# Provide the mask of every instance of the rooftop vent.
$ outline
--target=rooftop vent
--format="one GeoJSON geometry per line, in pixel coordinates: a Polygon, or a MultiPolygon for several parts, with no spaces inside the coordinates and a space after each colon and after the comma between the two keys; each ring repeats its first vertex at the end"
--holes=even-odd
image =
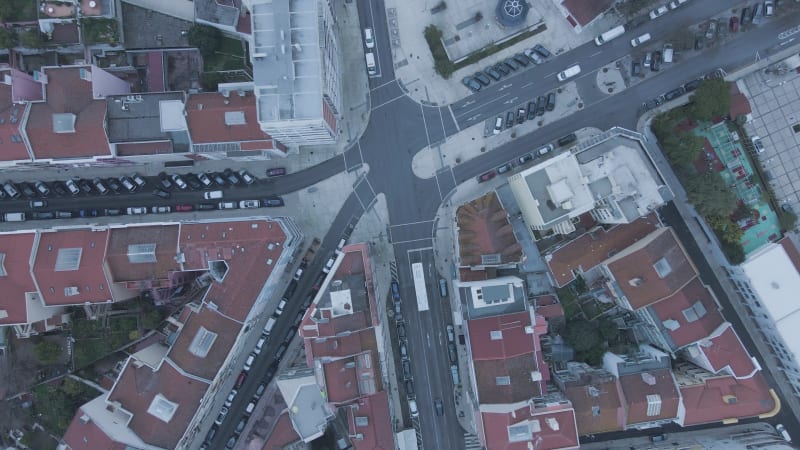
{"type": "Polygon", "coordinates": [[[638,287],[642,285],[644,281],[643,278],[639,277],[635,277],[637,278],[633,278],[628,281],[629,285],[633,287],[638,287]]]}
{"type": "Polygon", "coordinates": [[[643,372],[641,375],[642,381],[651,386],[653,386],[656,384],[656,380],[654,376],[648,372],[643,372]]]}

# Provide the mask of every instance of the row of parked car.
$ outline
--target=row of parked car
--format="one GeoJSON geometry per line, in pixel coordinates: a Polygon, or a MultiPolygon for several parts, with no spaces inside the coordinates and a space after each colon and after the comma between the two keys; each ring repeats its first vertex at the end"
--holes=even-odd
{"type": "Polygon", "coordinates": [[[551,92],[545,96],[539,96],[536,100],[532,100],[527,103],[527,108],[521,104],[516,111],[508,111],[505,116],[505,122],[502,115],[497,117],[495,121],[493,132],[496,135],[501,133],[503,129],[510,129],[516,124],[521,124],[528,120],[533,120],[535,117],[544,115],[545,111],[553,111],[556,105],[556,92],[551,92]]]}
{"type": "MultiPolygon", "coordinates": [[[[555,148],[554,144],[550,143],[535,151],[523,155],[496,168],[483,173],[476,179],[480,183],[493,179],[496,175],[511,172],[515,166],[522,166],[532,161],[537,158],[541,158],[552,152],[555,148]]],[[[577,136],[573,133],[563,136],[557,140],[558,147],[565,147],[570,145],[577,141],[577,136]]]]}
{"type": "Polygon", "coordinates": [[[646,111],[654,108],[664,103],[664,102],[673,100],[687,93],[689,93],[697,89],[704,80],[718,78],[723,76],[719,70],[715,70],[702,77],[690,81],[680,86],[643,103],[641,107],[642,111],[646,111]]]}
{"type": "Polygon", "coordinates": [[[477,72],[471,76],[467,76],[462,79],[462,84],[474,92],[478,91],[483,87],[488,86],[492,80],[498,81],[512,73],[527,67],[532,63],[537,65],[542,63],[553,54],[541,44],[536,44],[534,47],[524,51],[493,65],[489,66],[482,71],[477,72]]]}

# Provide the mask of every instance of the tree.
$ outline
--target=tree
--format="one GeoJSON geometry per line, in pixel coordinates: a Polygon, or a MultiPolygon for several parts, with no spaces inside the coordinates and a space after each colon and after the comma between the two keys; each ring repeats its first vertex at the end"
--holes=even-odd
{"type": "Polygon", "coordinates": [[[213,55],[220,46],[222,37],[221,31],[211,26],[195,24],[190,29],[187,36],[189,44],[197,48],[203,57],[209,57],[213,55]]]}
{"type": "Polygon", "coordinates": [[[733,191],[726,186],[721,176],[714,172],[707,172],[704,174],[687,178],[684,183],[684,187],[686,191],[689,202],[693,204],[697,211],[705,217],[714,216],[720,216],[727,217],[736,206],[736,197],[733,191]]]}
{"type": "Polygon", "coordinates": [[[778,217],[781,230],[786,231],[793,230],[796,225],[798,217],[794,212],[784,210],[780,211],[778,217]]]}
{"type": "Polygon", "coordinates": [[[589,350],[603,340],[598,329],[597,323],[593,321],[581,320],[575,320],[567,323],[564,339],[574,348],[576,352],[584,352],[589,350]]]}
{"type": "Polygon", "coordinates": [[[692,96],[690,105],[688,105],[687,112],[690,117],[696,120],[709,121],[715,117],[724,117],[728,115],[730,108],[731,95],[730,92],[730,83],[722,79],[709,79],[702,82],[692,96]]]}
{"type": "Polygon", "coordinates": [[[0,28],[0,48],[10,48],[16,46],[18,40],[15,31],[4,28],[0,28]]]}
{"type": "Polygon", "coordinates": [[[56,362],[62,357],[62,349],[60,345],[54,342],[46,340],[43,340],[34,346],[34,351],[38,360],[44,364],[51,364],[56,362]]]}
{"type": "Polygon", "coordinates": [[[44,41],[41,34],[38,29],[30,29],[25,31],[19,35],[19,43],[22,47],[29,48],[39,48],[43,47],[44,41]]]}

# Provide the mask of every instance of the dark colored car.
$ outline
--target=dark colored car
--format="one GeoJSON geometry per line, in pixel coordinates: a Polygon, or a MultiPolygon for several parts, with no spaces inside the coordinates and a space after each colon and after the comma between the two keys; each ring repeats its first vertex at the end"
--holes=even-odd
{"type": "Polygon", "coordinates": [[[112,178],[107,178],[106,183],[109,188],[112,192],[116,194],[120,194],[122,189],[122,186],[116,179],[112,178]]]}
{"type": "Polygon", "coordinates": [[[263,200],[263,205],[266,207],[277,207],[284,206],[284,200],[280,197],[276,197],[274,198],[268,198],[263,200]]]}
{"type": "Polygon", "coordinates": [[[227,182],[225,178],[222,173],[218,172],[213,172],[215,173],[209,174],[211,179],[219,186],[226,186],[227,182]]]}
{"type": "Polygon", "coordinates": [[[661,51],[657,50],[653,52],[653,59],[650,67],[652,71],[659,71],[661,63],[663,62],[663,55],[661,51]]]}
{"type": "Polygon", "coordinates": [[[633,61],[631,67],[631,75],[634,76],[641,76],[643,72],[641,63],[637,62],[638,61],[633,61]]]}
{"type": "Polygon", "coordinates": [[[686,92],[684,87],[680,87],[670,91],[665,94],[665,100],[669,101],[674,99],[677,98],[682,95],[686,92]]]}
{"type": "Polygon", "coordinates": [[[196,205],[196,210],[201,211],[216,210],[217,206],[213,204],[209,203],[200,203],[196,205]]]}
{"type": "Polygon", "coordinates": [[[697,35],[695,38],[694,45],[694,49],[696,50],[700,50],[703,48],[704,44],[704,39],[703,35],[697,35]]]}
{"type": "Polygon", "coordinates": [[[35,220],[43,220],[54,219],[56,215],[52,212],[37,212],[39,211],[30,213],[31,214],[31,218],[35,220]]]}
{"type": "Polygon", "coordinates": [[[278,363],[277,362],[273,362],[267,369],[262,380],[267,383],[271,381],[274,376],[276,372],[278,367],[278,363]]]}
{"type": "Polygon", "coordinates": [[[559,146],[566,146],[573,143],[577,141],[577,137],[574,133],[570,133],[570,134],[564,136],[560,138],[559,138],[557,142],[559,146]]]}
{"type": "Polygon", "coordinates": [[[449,343],[448,346],[448,357],[451,364],[453,364],[457,363],[457,352],[456,347],[454,343],[449,343]]]}
{"type": "Polygon", "coordinates": [[[511,163],[507,163],[497,167],[496,171],[498,174],[502,174],[510,171],[513,169],[513,165],[511,163]]]}
{"type": "Polygon", "coordinates": [[[55,192],[58,196],[65,196],[69,193],[68,192],[63,182],[60,181],[56,181],[52,183],[52,187],[55,192]]]}
{"type": "Polygon", "coordinates": [[[701,84],[703,80],[701,79],[697,79],[691,81],[684,84],[684,88],[686,92],[690,92],[696,89],[701,84]]]}
{"type": "Polygon", "coordinates": [[[518,124],[523,124],[526,119],[526,109],[524,108],[519,108],[516,119],[518,124]]]}
{"type": "Polygon", "coordinates": [[[547,58],[551,56],[551,52],[550,51],[540,44],[536,44],[533,49],[537,53],[543,57],[543,58],[547,58]]]}
{"type": "Polygon", "coordinates": [[[477,80],[479,82],[484,86],[488,86],[491,82],[491,80],[485,73],[481,72],[476,72],[473,76],[473,78],[477,80]]]}
{"type": "Polygon", "coordinates": [[[536,117],[537,111],[537,107],[535,102],[533,101],[527,103],[527,118],[528,120],[532,120],[536,117]]]}
{"type": "Polygon", "coordinates": [[[408,398],[414,398],[415,396],[413,381],[409,380],[408,379],[405,383],[406,393],[408,398]]]}
{"type": "Polygon", "coordinates": [[[739,20],[741,25],[745,25],[747,22],[748,17],[749,19],[749,8],[745,6],[745,7],[742,8],[740,16],[740,20],[739,20]]]}
{"type": "Polygon", "coordinates": [[[79,179],[77,183],[78,187],[85,193],[88,194],[92,193],[93,189],[94,189],[90,181],[85,179],[79,179]]]}
{"type": "Polygon", "coordinates": [[[510,68],[510,69],[515,71],[521,68],[521,65],[515,61],[512,56],[512,58],[505,59],[503,63],[510,68]]]}
{"type": "Polygon", "coordinates": [[[161,172],[159,175],[159,181],[160,187],[164,190],[169,191],[173,189],[174,185],[165,172],[161,172]]]}
{"type": "Polygon", "coordinates": [[[402,366],[403,376],[405,380],[411,380],[412,378],[410,361],[406,360],[402,360],[402,366]]]}
{"type": "Polygon", "coordinates": [[[223,173],[226,179],[232,186],[236,186],[240,184],[241,180],[238,175],[234,173],[231,169],[226,169],[223,173]]]}
{"type": "Polygon", "coordinates": [[[556,103],[555,104],[556,95],[554,92],[550,92],[547,97],[547,101],[546,110],[549,111],[553,111],[555,107],[556,103]]]}
{"type": "Polygon", "coordinates": [[[534,158],[532,153],[528,153],[518,158],[519,165],[520,164],[524,164],[530,161],[534,158]]]}
{"type": "Polygon", "coordinates": [[[391,289],[392,297],[394,301],[400,301],[401,299],[399,292],[399,285],[396,281],[392,281],[391,284],[391,289]]]}
{"type": "Polygon", "coordinates": [[[513,111],[509,111],[506,115],[505,127],[507,128],[511,128],[514,124],[515,119],[515,115],[513,111]]]}
{"type": "Polygon", "coordinates": [[[189,173],[184,175],[184,179],[188,185],[190,189],[194,190],[198,190],[202,188],[204,186],[203,185],[195,174],[189,173]]]}
{"type": "Polygon", "coordinates": [[[502,63],[497,64],[492,67],[498,72],[505,76],[509,75],[511,73],[511,69],[506,66],[502,63]]]}
{"type": "Polygon", "coordinates": [[[488,66],[484,71],[486,74],[496,81],[500,80],[503,76],[496,70],[491,66],[488,66]]]}
{"type": "Polygon", "coordinates": [[[545,96],[539,96],[537,99],[537,115],[540,116],[544,115],[546,109],[546,105],[547,101],[545,96]]]}
{"type": "Polygon", "coordinates": [[[272,168],[267,170],[266,172],[266,176],[270,177],[281,176],[286,175],[287,171],[285,168],[281,167],[275,167],[277,168],[272,168]]]}
{"type": "Polygon", "coordinates": [[[18,184],[20,185],[19,186],[20,190],[25,197],[30,198],[35,198],[37,195],[37,193],[33,186],[29,183],[23,182],[18,184]]]}
{"type": "Polygon", "coordinates": [[[437,398],[434,403],[435,403],[435,408],[437,417],[438,416],[443,416],[444,412],[443,407],[443,403],[441,399],[437,398]]]}
{"type": "Polygon", "coordinates": [[[247,373],[245,371],[241,371],[235,382],[234,387],[236,389],[240,389],[244,383],[247,377],[247,373]]]}
{"type": "Polygon", "coordinates": [[[491,170],[479,176],[478,179],[479,182],[484,182],[490,180],[496,176],[496,172],[493,170],[491,170]]]}
{"type": "Polygon", "coordinates": [[[88,209],[80,209],[78,213],[80,218],[81,217],[96,217],[99,215],[99,211],[96,209],[86,210],[88,209]]]}
{"type": "Polygon", "coordinates": [[[406,332],[405,328],[403,324],[398,324],[397,327],[397,334],[399,338],[404,339],[406,336],[406,332]]]}
{"type": "Polygon", "coordinates": [[[157,196],[164,199],[168,199],[171,197],[171,193],[168,191],[161,189],[156,188],[153,192],[153,195],[157,196]]]}
{"type": "Polygon", "coordinates": [[[512,57],[515,62],[524,67],[527,67],[531,62],[531,61],[527,56],[522,53],[518,53],[512,57]]]}
{"type": "Polygon", "coordinates": [[[462,80],[462,84],[471,90],[471,91],[476,92],[480,90],[482,86],[479,82],[472,77],[467,76],[469,77],[464,77],[462,80]]]}

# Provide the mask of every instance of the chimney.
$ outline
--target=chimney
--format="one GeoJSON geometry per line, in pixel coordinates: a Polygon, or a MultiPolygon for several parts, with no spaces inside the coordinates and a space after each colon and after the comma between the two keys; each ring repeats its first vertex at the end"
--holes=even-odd
{"type": "Polygon", "coordinates": [[[91,420],[90,416],[89,416],[86,414],[82,414],[80,417],[80,422],[83,424],[88,424],[91,420]]]}
{"type": "Polygon", "coordinates": [[[631,279],[628,282],[630,286],[635,287],[640,287],[644,280],[640,277],[636,277],[631,279]]]}
{"type": "Polygon", "coordinates": [[[552,417],[549,417],[545,419],[545,421],[549,428],[554,431],[559,431],[560,427],[558,422],[556,418],[552,417]]]}
{"type": "Polygon", "coordinates": [[[653,386],[656,384],[656,380],[654,376],[648,372],[644,372],[640,374],[642,379],[647,385],[653,386]]]}

